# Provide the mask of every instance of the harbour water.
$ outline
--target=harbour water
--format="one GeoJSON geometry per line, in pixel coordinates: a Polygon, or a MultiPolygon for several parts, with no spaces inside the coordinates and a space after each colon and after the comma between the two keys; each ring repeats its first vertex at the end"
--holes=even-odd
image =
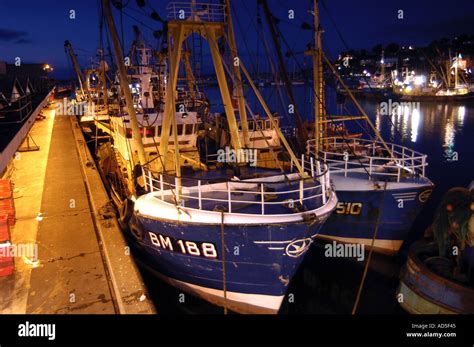
{"type": "MultiPolygon", "coordinates": [[[[381,102],[389,102],[389,99],[379,101],[362,101],[361,105],[371,118],[386,141],[407,145],[415,150],[428,155],[427,175],[435,184],[435,190],[414,223],[409,238],[396,258],[374,254],[364,285],[357,312],[379,314],[404,314],[395,297],[400,267],[404,263],[409,245],[423,236],[424,231],[432,221],[434,211],[442,196],[449,188],[457,186],[467,186],[474,178],[474,104],[449,104],[421,103],[413,108],[405,109],[394,115],[376,115],[381,102]]],[[[306,313],[317,314],[350,314],[352,310],[362,278],[365,262],[354,259],[325,257],[324,244],[315,243],[308,252],[301,267],[291,283],[280,311],[281,313],[296,314],[306,313]]],[[[158,280],[146,271],[142,271],[151,296],[158,310],[164,313],[222,313],[222,309],[182,293],[158,280]]],[[[305,119],[310,119],[312,110],[310,86],[294,86],[295,97],[301,113],[305,119]]],[[[337,105],[334,93],[328,92],[328,114],[355,114],[356,110],[350,101],[337,105]]],[[[280,101],[276,87],[267,87],[262,90],[269,101],[269,106],[272,111],[284,115],[284,109],[289,103],[280,101]]],[[[217,88],[210,87],[204,90],[211,101],[213,111],[223,111],[217,88]]],[[[254,101],[249,96],[249,103],[254,101]]]]}

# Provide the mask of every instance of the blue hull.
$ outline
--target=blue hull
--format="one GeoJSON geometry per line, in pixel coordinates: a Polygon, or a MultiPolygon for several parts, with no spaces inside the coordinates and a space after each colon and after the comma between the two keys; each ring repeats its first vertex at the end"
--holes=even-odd
{"type": "MultiPolygon", "coordinates": [[[[314,237],[321,227],[321,223],[316,223],[310,226],[305,223],[291,224],[261,225],[226,225],[224,229],[225,251],[226,289],[230,293],[234,293],[234,305],[228,305],[238,311],[247,312],[263,312],[272,313],[277,311],[291,279],[297,270],[314,237]],[[252,298],[261,298],[265,301],[278,302],[277,306],[269,308],[266,304],[259,305],[253,301],[253,306],[243,303],[247,294],[252,298]],[[242,301],[235,297],[243,297],[242,301]]],[[[138,229],[142,236],[139,242],[150,266],[167,279],[179,281],[185,291],[188,285],[195,288],[192,292],[209,300],[207,293],[211,292],[215,303],[222,304],[223,276],[221,225],[208,225],[170,222],[137,215],[131,219],[132,228],[138,229]]]]}
{"type": "Polygon", "coordinates": [[[325,239],[351,243],[360,243],[370,247],[376,228],[379,211],[382,212],[374,246],[374,250],[382,253],[393,254],[397,253],[408,234],[412,224],[422,207],[432,189],[432,185],[420,185],[416,187],[392,190],[387,190],[384,197],[383,189],[375,190],[348,191],[336,189],[339,202],[336,210],[327,220],[318,236],[325,239]]]}

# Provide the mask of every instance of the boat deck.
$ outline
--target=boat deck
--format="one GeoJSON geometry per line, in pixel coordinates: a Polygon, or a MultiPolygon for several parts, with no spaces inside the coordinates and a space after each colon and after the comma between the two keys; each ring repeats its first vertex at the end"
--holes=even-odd
{"type": "MultiPolygon", "coordinates": [[[[231,192],[230,194],[231,206],[231,211],[235,213],[252,214],[284,214],[293,212],[293,208],[289,207],[292,201],[295,210],[305,211],[315,209],[322,205],[322,197],[305,200],[301,207],[298,192],[281,194],[272,194],[268,191],[264,198],[265,204],[262,212],[261,194],[256,191],[253,193],[231,192]]],[[[201,193],[201,198],[202,202],[201,209],[215,211],[229,211],[228,202],[229,194],[225,191],[213,191],[201,193]]],[[[183,206],[192,208],[199,209],[198,193],[194,192],[184,199],[183,206]]],[[[312,196],[321,194],[321,186],[305,190],[305,193],[312,196]]],[[[285,184],[285,188],[289,190],[298,190],[298,184],[294,184],[293,187],[285,184]]],[[[304,188],[311,188],[310,184],[305,184],[304,188]]],[[[172,195],[167,201],[174,202],[172,195]]]]}
{"type": "Polygon", "coordinates": [[[399,183],[394,177],[375,173],[377,172],[372,173],[372,180],[369,176],[367,172],[363,167],[358,169],[350,169],[345,176],[344,172],[331,172],[331,179],[336,185],[336,190],[371,190],[374,186],[374,182],[378,182],[382,190],[383,188],[384,182],[387,181],[387,190],[393,189],[412,188],[420,186],[431,186],[432,184],[428,178],[424,177],[414,177],[411,175],[401,178],[399,183]]]}
{"type": "MultiPolygon", "coordinates": [[[[232,169],[225,169],[197,172],[192,179],[182,178],[182,191],[180,197],[181,206],[196,209],[211,211],[219,211],[248,214],[284,214],[314,210],[323,205],[322,190],[320,183],[315,180],[306,180],[300,185],[300,180],[281,180],[277,182],[268,182],[265,178],[280,176],[280,172],[276,170],[255,168],[242,168],[237,180],[232,169]]],[[[174,182],[167,181],[164,185],[163,198],[160,192],[156,192],[157,198],[161,198],[166,202],[176,204],[176,193],[174,189],[174,182]]],[[[159,189],[160,184],[154,182],[155,191],[159,189]]]]}

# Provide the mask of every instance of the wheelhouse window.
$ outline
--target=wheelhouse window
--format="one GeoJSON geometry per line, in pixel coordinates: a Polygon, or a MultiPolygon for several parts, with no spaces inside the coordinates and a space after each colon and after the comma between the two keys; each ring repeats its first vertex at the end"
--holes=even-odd
{"type": "MultiPolygon", "coordinates": [[[[143,138],[149,138],[154,137],[155,131],[155,127],[141,127],[139,128],[142,139],[143,138]]],[[[127,128],[126,131],[126,138],[130,139],[134,136],[132,136],[133,132],[131,128],[127,128]]]]}
{"type": "Polygon", "coordinates": [[[153,127],[141,127],[140,129],[140,133],[143,139],[144,138],[150,138],[154,137],[155,131],[155,127],[151,126],[153,127]]]}

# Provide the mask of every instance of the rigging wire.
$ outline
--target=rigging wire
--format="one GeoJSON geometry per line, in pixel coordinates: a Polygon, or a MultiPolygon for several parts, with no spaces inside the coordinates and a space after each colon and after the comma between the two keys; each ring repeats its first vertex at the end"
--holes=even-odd
{"type": "MultiPolygon", "coordinates": [[[[292,118],[289,114],[288,107],[285,106],[285,102],[283,96],[282,87],[281,89],[280,81],[278,81],[276,69],[272,60],[269,46],[265,36],[265,34],[260,25],[255,25],[254,21],[251,21],[255,30],[258,34],[258,36],[263,43],[264,46],[269,67],[270,67],[274,82],[275,82],[275,88],[278,94],[278,98],[281,108],[284,112],[285,117],[288,121],[292,118]]],[[[261,24],[260,10],[260,7],[257,3],[257,17],[260,21],[260,22],[256,24],[261,24]]],[[[244,1],[243,2],[247,12],[250,12],[244,1]]],[[[247,50],[249,55],[251,55],[247,44],[246,46],[247,50]]],[[[236,20],[239,25],[240,22],[238,16],[236,20]]],[[[296,148],[291,143],[293,151],[296,148]]],[[[253,62],[251,59],[251,65],[253,62]]],[[[256,100],[255,104],[258,102],[256,100]]],[[[246,40],[243,41],[246,43],[246,40]]]]}
{"type": "Polygon", "coordinates": [[[142,21],[131,15],[125,11],[123,11],[123,14],[133,20],[140,24],[144,27],[152,31],[153,32],[157,30],[146,24],[142,21]]]}
{"type": "MultiPolygon", "coordinates": [[[[361,161],[360,159],[350,146],[346,140],[345,135],[342,131],[341,133],[342,137],[344,140],[344,142],[348,148],[350,152],[354,155],[366,172],[369,177],[372,177],[361,161]]],[[[327,115],[328,111],[327,113],[326,103],[321,100],[321,98],[316,92],[315,86],[313,85],[312,90],[313,88],[313,93],[314,97],[318,99],[322,104],[324,108],[324,111],[327,115]]],[[[278,26],[279,25],[275,25],[277,32],[278,30],[278,34],[282,39],[283,43],[289,48],[288,42],[287,41],[278,26]]],[[[301,64],[296,60],[295,60],[298,67],[302,70],[301,64]]],[[[338,123],[332,119],[329,120],[334,124],[338,123]]]]}
{"type": "MultiPolygon", "coordinates": [[[[240,32],[243,36],[243,29],[240,21],[239,16],[234,16],[237,23],[237,26],[240,32]]],[[[247,51],[247,53],[250,57],[250,51],[249,46],[247,40],[243,40],[244,42],[245,47],[247,51]]],[[[257,71],[256,66],[255,66],[253,61],[250,62],[252,69],[252,71],[255,73],[257,71]]],[[[246,0],[245,0],[241,3],[243,3],[248,13],[250,13],[250,12],[246,4],[246,0]]],[[[231,2],[231,5],[232,13],[236,13],[233,4],[233,2],[231,2]]],[[[253,23],[253,21],[250,22],[253,23]]]]}
{"type": "MultiPolygon", "coordinates": [[[[342,132],[342,136],[344,140],[344,142],[349,149],[350,152],[354,155],[366,172],[369,177],[372,177],[352,148],[348,143],[348,142],[345,138],[345,136],[342,132]]],[[[325,109],[326,114],[327,113],[326,104],[322,102],[319,96],[316,92],[315,86],[313,86],[313,94],[323,105],[325,109]]],[[[277,25],[276,24],[276,28],[278,31],[279,36],[282,37],[284,42],[287,47],[289,47],[288,43],[283,35],[279,29],[277,25]]],[[[267,56],[269,59],[270,66],[272,66],[272,61],[271,61],[269,53],[267,48],[267,56]]],[[[262,34],[256,27],[256,30],[259,34],[261,37],[263,33],[262,34]]],[[[276,80],[276,74],[274,70],[273,69],[273,74],[275,78],[275,82],[276,80]]],[[[331,119],[332,124],[336,124],[336,122],[335,121],[331,119]]],[[[297,60],[296,61],[296,62],[301,69],[301,66],[297,60]]],[[[240,22],[238,18],[236,19],[239,26],[240,22]]],[[[283,102],[282,98],[281,97],[281,92],[280,95],[280,101],[283,102]]],[[[279,88],[278,83],[276,83],[276,87],[279,88]]],[[[284,108],[282,109],[286,111],[286,107],[282,107],[284,108]]],[[[248,7],[245,6],[247,10],[248,12],[248,7]]],[[[246,45],[247,50],[248,50],[248,46],[246,45]]],[[[255,23],[254,26],[255,28],[255,23]]]]}
{"type": "MultiPolygon", "coordinates": [[[[350,51],[349,47],[347,43],[335,22],[334,18],[333,18],[328,9],[326,5],[324,0],[320,0],[322,7],[326,13],[336,32],[344,46],[347,51],[350,51]]],[[[401,139],[403,140],[403,136],[395,125],[390,118],[391,117],[386,117],[386,118],[390,123],[393,127],[400,138],[401,139]]],[[[369,90],[373,91],[373,89],[368,82],[369,90]]],[[[367,83],[368,81],[366,75],[365,77],[364,75],[364,79],[367,83]]]]}
{"type": "MultiPolygon", "coordinates": [[[[368,177],[373,178],[373,177],[369,172],[362,161],[360,157],[356,154],[354,149],[350,146],[343,131],[338,130],[337,126],[336,128],[335,126],[336,131],[341,135],[345,145],[346,145],[348,149],[351,153],[359,162],[361,166],[364,170],[368,176],[368,177]]],[[[314,100],[318,99],[319,101],[323,106],[325,114],[328,114],[328,112],[326,104],[316,92],[316,86],[312,85],[314,100]]],[[[278,27],[278,25],[276,25],[276,29],[278,30],[278,34],[283,38],[283,41],[287,47],[289,47],[288,43],[281,31],[278,27]]],[[[331,118],[329,118],[330,122],[334,125],[337,125],[337,121],[331,118]]],[[[301,67],[300,63],[296,60],[296,63],[301,67]]],[[[316,30],[316,28],[313,29],[316,30]]]]}
{"type": "MultiPolygon", "coordinates": [[[[365,283],[366,277],[371,260],[374,248],[374,246],[378,231],[379,230],[380,220],[383,213],[383,207],[386,205],[383,203],[381,203],[381,207],[378,214],[377,218],[377,222],[371,243],[371,246],[366,264],[365,263],[363,274],[359,286],[355,302],[353,306],[351,314],[353,315],[356,314],[359,304],[360,299],[362,292],[365,283]]],[[[385,181],[383,192],[381,200],[382,202],[384,201],[387,188],[387,181],[385,181]]]]}

